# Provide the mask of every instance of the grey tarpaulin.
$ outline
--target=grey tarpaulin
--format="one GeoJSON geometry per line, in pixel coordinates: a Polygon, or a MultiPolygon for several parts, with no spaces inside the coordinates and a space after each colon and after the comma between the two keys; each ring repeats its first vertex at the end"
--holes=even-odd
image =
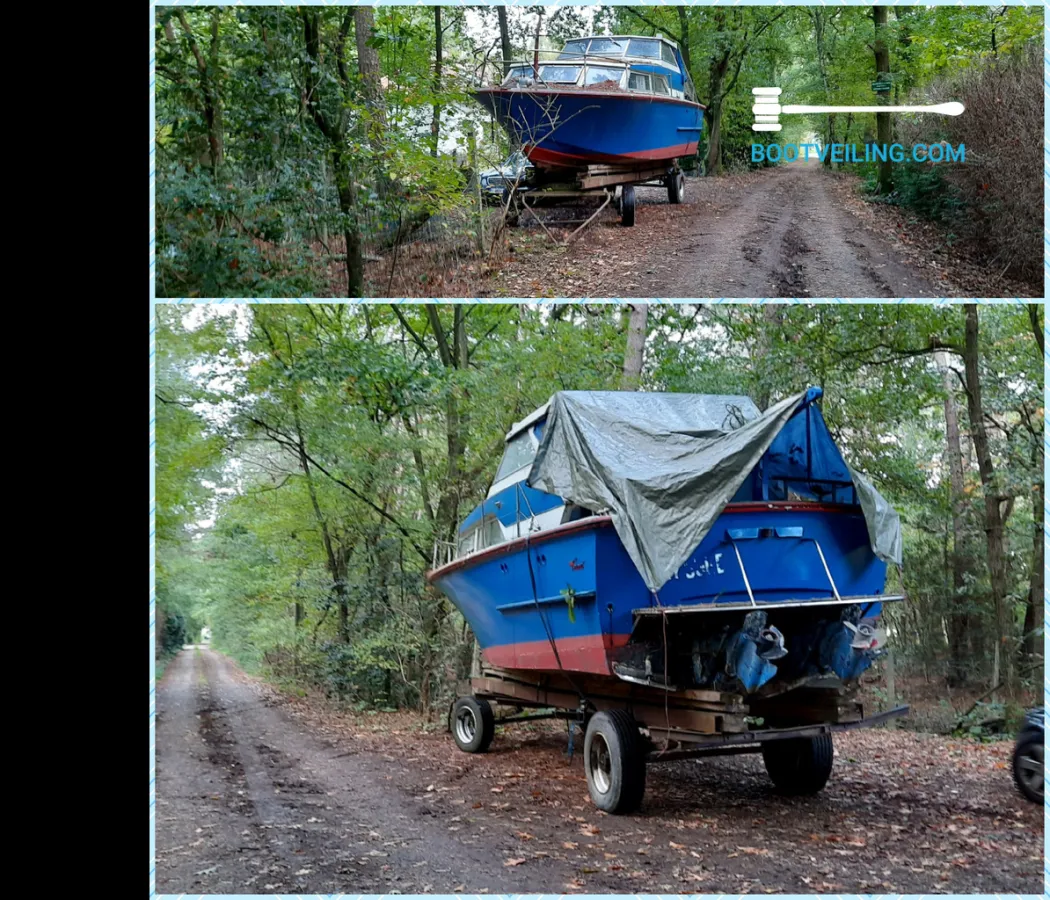
{"type": "MultiPolygon", "coordinates": [[[[808,401],[820,396],[819,388],[784,399],[762,414],[747,397],[665,393],[565,391],[553,395],[541,444],[527,480],[529,486],[552,493],[590,510],[610,510],[614,527],[650,590],[659,590],[687,560],[785,425],[808,401]]],[[[900,561],[900,530],[896,514],[874,488],[851,471],[875,550],[881,558],[900,561]]],[[[820,439],[834,444],[820,418],[820,439]]]]}
{"type": "Polygon", "coordinates": [[[872,548],[878,557],[886,562],[901,565],[903,560],[903,550],[899,515],[865,477],[851,467],[849,471],[864,515],[872,548]]]}

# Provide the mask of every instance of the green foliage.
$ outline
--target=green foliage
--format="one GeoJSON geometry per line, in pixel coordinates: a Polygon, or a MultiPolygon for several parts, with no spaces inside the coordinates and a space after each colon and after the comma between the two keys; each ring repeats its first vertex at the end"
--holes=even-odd
{"type": "MultiPolygon", "coordinates": [[[[894,167],[894,190],[889,194],[872,198],[879,201],[911,209],[932,220],[951,223],[965,214],[967,205],[957,189],[947,180],[945,167],[907,160],[894,167]]],[[[853,167],[865,180],[865,190],[874,195],[877,189],[877,165],[873,163],[863,163],[853,167]]]]}

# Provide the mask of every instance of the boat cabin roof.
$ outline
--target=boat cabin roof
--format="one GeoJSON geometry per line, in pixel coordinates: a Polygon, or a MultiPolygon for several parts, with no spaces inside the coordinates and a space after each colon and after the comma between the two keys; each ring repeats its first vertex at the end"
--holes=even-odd
{"type": "Polygon", "coordinates": [[[509,441],[525,429],[545,416],[548,411],[551,402],[549,401],[515,424],[510,428],[506,435],[505,440],[509,441]]]}
{"type": "Polygon", "coordinates": [[[663,37],[648,35],[592,35],[566,41],[558,57],[558,61],[587,56],[598,57],[608,60],[619,58],[639,60],[651,64],[668,66],[680,72],[682,68],[678,51],[678,46],[675,42],[663,37]]]}

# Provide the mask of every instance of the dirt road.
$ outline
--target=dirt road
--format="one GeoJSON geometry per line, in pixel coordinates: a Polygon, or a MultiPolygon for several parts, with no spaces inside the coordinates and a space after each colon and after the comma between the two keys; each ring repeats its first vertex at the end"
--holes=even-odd
{"type": "MultiPolygon", "coordinates": [[[[701,298],[775,297],[864,297],[868,298],[974,296],[973,279],[980,277],[979,267],[965,265],[951,256],[944,235],[895,209],[865,203],[856,195],[857,178],[823,172],[818,162],[801,163],[714,179],[689,179],[685,204],[670,206],[664,188],[639,188],[637,222],[633,228],[622,228],[611,211],[566,248],[552,248],[548,240],[536,245],[541,233],[534,223],[511,233],[520,252],[496,275],[494,295],[521,296],[701,298]],[[967,267],[970,289],[947,276],[950,271],[961,276],[967,267]]],[[[1003,287],[1003,296],[1019,287],[1003,287]]]]}
{"type": "Polygon", "coordinates": [[[457,752],[446,733],[422,733],[403,717],[359,719],[336,715],[317,703],[286,698],[246,676],[215,651],[185,649],[170,665],[158,690],[156,823],[157,889],[159,893],[618,892],[1038,893],[1042,887],[1042,811],[1018,797],[1008,771],[1010,743],[986,745],[899,732],[861,732],[837,738],[835,769],[827,789],[816,798],[794,799],[775,796],[757,758],[739,757],[651,766],[645,803],[637,816],[611,817],[596,811],[587,796],[579,751],[568,761],[565,733],[532,727],[498,731],[492,752],[474,757],[457,752]]]}

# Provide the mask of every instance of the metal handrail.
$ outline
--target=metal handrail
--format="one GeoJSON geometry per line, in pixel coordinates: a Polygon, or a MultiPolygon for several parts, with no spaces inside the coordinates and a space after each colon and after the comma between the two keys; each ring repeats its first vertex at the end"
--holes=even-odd
{"type": "MultiPolygon", "coordinates": [[[[507,72],[516,67],[526,67],[532,70],[535,81],[548,87],[567,84],[563,82],[549,82],[539,76],[539,67],[543,65],[556,64],[582,67],[586,70],[591,65],[607,66],[613,64],[624,67],[629,75],[634,71],[636,66],[647,65],[657,65],[677,72],[661,60],[653,60],[649,62],[629,62],[623,57],[612,57],[600,55],[584,54],[565,58],[540,59],[538,63],[534,60],[511,60],[501,59],[491,61],[502,66],[502,71],[507,72]]],[[[668,96],[675,96],[675,90],[667,79],[668,96]]],[[[559,54],[563,51],[548,51],[540,50],[539,54],[559,54]]],[[[661,73],[645,72],[639,69],[636,73],[650,75],[661,73]]],[[[497,83],[502,84],[508,75],[503,75],[497,83]]],[[[649,91],[655,95],[664,96],[654,91],[649,91]]],[[[584,81],[586,81],[586,71],[584,71],[584,81]]]]}

